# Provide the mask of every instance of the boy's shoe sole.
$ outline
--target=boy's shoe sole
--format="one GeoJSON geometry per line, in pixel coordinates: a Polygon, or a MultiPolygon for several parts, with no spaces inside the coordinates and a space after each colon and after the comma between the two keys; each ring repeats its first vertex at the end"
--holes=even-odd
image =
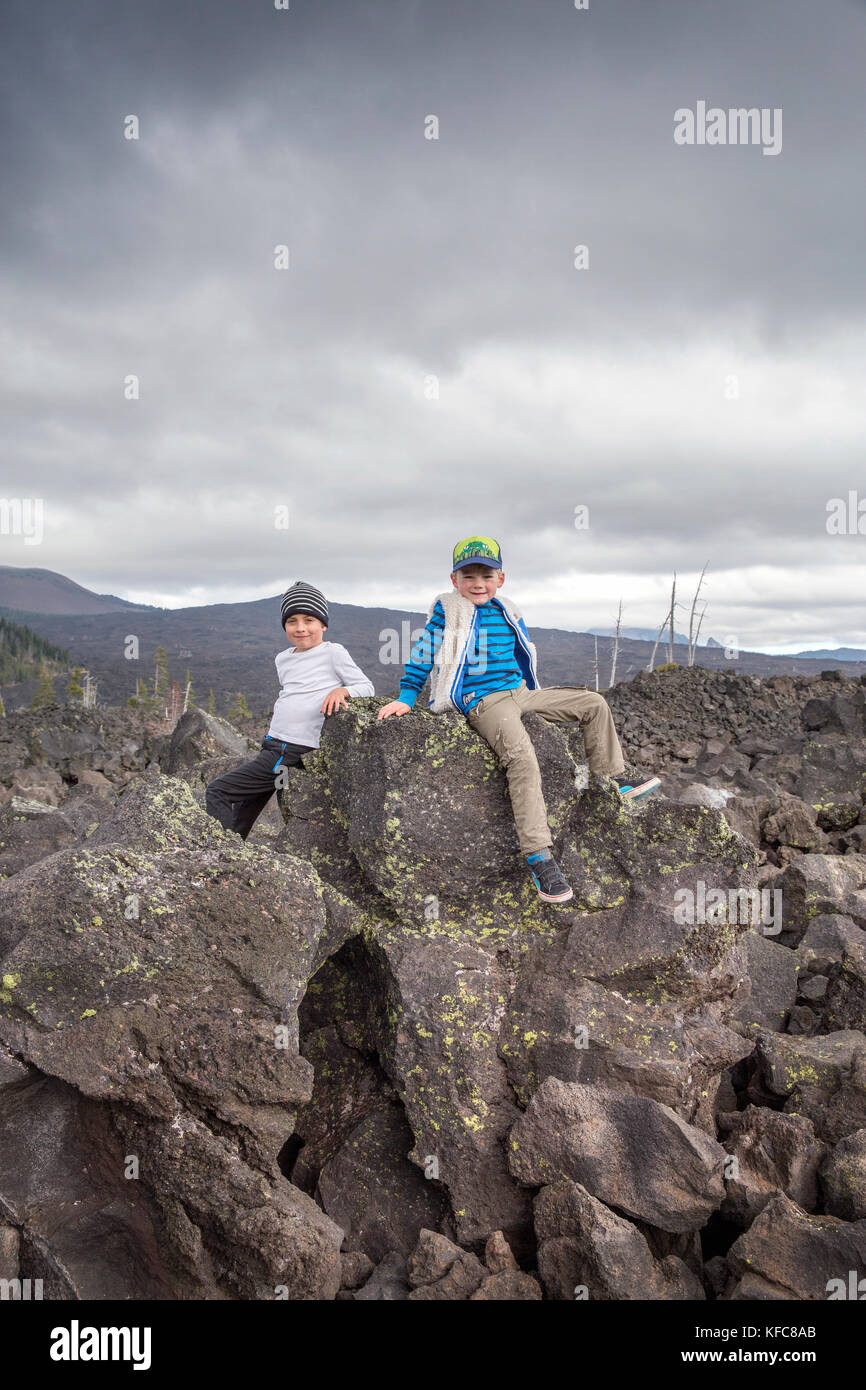
{"type": "Polygon", "coordinates": [[[642,798],[649,795],[656,790],[661,784],[661,779],[658,777],[651,777],[640,783],[632,785],[620,786],[620,791],[624,799],[630,801],[642,798]]]}
{"type": "Polygon", "coordinates": [[[574,897],[573,889],[569,888],[567,893],[562,894],[558,896],[554,896],[543,893],[539,887],[538,892],[539,898],[546,902],[553,903],[559,903],[568,901],[574,897]]]}

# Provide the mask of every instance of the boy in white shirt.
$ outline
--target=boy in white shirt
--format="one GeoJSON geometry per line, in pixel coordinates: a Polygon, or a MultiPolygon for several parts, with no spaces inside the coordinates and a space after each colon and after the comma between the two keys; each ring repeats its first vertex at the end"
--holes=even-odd
{"type": "Polygon", "coordinates": [[[281,621],[291,647],[274,658],[282,688],[274,706],[270,728],[256,757],[215,779],[206,788],[205,807],[225,828],[234,830],[245,840],[276,788],[279,767],[303,765],[302,755],[318,747],[324,718],[343,708],[350,697],[373,696],[374,687],[343,646],[322,640],[328,624],[328,607],[322,592],[298,580],[282,597],[281,621]]]}

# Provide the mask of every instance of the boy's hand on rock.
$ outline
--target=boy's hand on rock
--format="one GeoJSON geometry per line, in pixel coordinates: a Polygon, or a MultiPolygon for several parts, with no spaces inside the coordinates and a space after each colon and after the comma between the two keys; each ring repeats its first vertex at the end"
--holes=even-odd
{"type": "Polygon", "coordinates": [[[380,720],[394,715],[401,716],[411,712],[411,706],[398,700],[391,702],[380,709],[377,716],[380,720]]]}
{"type": "Polygon", "coordinates": [[[329,715],[346,706],[349,696],[348,688],[343,687],[337,687],[326,696],[320,711],[327,715],[329,715]]]}

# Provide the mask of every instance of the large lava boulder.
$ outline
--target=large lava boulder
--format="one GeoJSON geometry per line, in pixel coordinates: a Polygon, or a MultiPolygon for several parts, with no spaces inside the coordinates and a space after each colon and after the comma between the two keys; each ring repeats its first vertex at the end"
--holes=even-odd
{"type": "MultiPolygon", "coordinates": [[[[525,721],[538,755],[557,856],[575,888],[575,900],[557,909],[539,901],[518,850],[504,772],[488,745],[460,718],[423,712],[379,722],[379,700],[357,700],[325,727],[320,750],[290,774],[280,798],[287,829],[278,847],[309,856],[326,884],[361,906],[374,923],[328,962],[318,976],[314,1026],[336,1025],[342,1039],[376,1056],[401,1098],[415,1141],[408,1157],[449,1195],[455,1239],[473,1245],[502,1229],[519,1253],[531,1248],[531,1191],[509,1171],[507,1135],[537,1088],[548,1078],[588,1081],[669,1106],[706,1137],[721,1076],[753,1046],[725,1025],[726,1013],[746,977],[746,957],[739,943],[746,926],[731,910],[710,921],[700,912],[700,883],[732,891],[754,883],[755,852],[713,809],[667,803],[627,806],[616,789],[588,789],[575,737],[533,715],[525,721]]],[[[723,1198],[716,1190],[700,1210],[709,1213],[723,1198]]]]}
{"type": "MultiPolygon", "coordinates": [[[[107,1106],[131,1153],[141,1156],[142,1179],[170,1225],[183,1224],[190,1253],[186,1281],[247,1296],[274,1296],[273,1286],[286,1286],[296,1297],[333,1296],[339,1284],[340,1231],[310,1198],[283,1180],[276,1162],[299,1107],[311,1097],[312,1066],[298,1055],[297,1012],[327,920],[320,881],[309,864],[250,848],[196,806],[184,782],[157,776],[145,778],[121,797],[114,815],[99,825],[84,846],[73,845],[16,874],[5,886],[0,913],[0,1038],[21,1060],[107,1106]],[[237,1255],[257,1248],[256,1260],[237,1255]]],[[[35,1161],[31,1150],[13,1148],[13,1157],[25,1167],[35,1161]]]]}

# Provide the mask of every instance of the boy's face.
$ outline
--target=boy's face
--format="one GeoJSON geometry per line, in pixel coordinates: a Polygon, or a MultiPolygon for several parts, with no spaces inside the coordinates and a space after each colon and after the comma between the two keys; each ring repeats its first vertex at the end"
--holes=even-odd
{"type": "Polygon", "coordinates": [[[325,625],[316,617],[303,614],[292,614],[286,620],[284,625],[287,638],[296,649],[306,650],[322,643],[325,630],[325,625]]]}
{"type": "Polygon", "coordinates": [[[504,571],[479,564],[474,564],[462,568],[452,573],[450,577],[453,585],[461,595],[468,598],[477,605],[485,604],[504,583],[505,578],[504,571]]]}

